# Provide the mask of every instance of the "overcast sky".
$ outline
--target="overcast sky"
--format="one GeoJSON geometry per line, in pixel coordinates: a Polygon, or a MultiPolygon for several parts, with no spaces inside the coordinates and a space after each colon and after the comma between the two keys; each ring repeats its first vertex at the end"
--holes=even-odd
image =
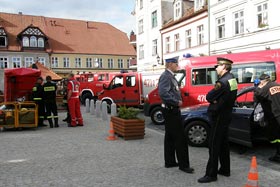
{"type": "Polygon", "coordinates": [[[134,8],[135,0],[0,0],[0,12],[12,13],[16,13],[21,12],[28,15],[37,15],[41,16],[61,18],[76,19],[90,21],[106,22],[114,26],[120,30],[129,34],[131,30],[135,30],[135,17],[130,14],[134,8]]]}

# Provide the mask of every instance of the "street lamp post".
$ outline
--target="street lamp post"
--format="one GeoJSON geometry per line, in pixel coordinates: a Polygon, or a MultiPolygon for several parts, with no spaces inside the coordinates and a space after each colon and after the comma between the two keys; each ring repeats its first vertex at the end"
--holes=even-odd
{"type": "Polygon", "coordinates": [[[162,65],[162,63],[160,63],[160,58],[158,54],[156,58],[157,59],[157,63],[160,65],[162,65]]]}

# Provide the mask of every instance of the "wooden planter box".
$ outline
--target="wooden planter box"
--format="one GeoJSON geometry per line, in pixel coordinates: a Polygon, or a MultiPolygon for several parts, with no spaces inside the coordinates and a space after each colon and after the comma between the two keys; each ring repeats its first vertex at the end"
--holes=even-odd
{"type": "Polygon", "coordinates": [[[145,121],[140,119],[123,119],[118,117],[112,116],[111,119],[112,125],[113,123],[113,128],[116,134],[124,138],[124,140],[141,139],[143,139],[145,134],[145,121]]]}

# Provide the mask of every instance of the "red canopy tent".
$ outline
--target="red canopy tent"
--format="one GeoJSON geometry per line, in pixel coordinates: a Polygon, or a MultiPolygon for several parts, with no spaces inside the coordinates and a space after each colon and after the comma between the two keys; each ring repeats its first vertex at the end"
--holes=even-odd
{"type": "Polygon", "coordinates": [[[37,79],[41,74],[41,71],[36,69],[26,68],[16,68],[14,69],[5,69],[4,84],[4,100],[5,102],[10,101],[15,101],[19,98],[25,97],[25,100],[30,100],[31,95],[32,93],[32,89],[37,79]]]}

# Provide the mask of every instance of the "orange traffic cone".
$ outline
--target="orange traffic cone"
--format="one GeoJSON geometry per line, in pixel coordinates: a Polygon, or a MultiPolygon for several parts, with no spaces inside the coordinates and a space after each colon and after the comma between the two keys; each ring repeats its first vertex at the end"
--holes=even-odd
{"type": "Polygon", "coordinates": [[[251,165],[248,175],[248,179],[246,185],[242,187],[258,187],[258,179],[257,164],[256,156],[253,156],[252,158],[251,165]]]}
{"type": "Polygon", "coordinates": [[[112,122],[110,122],[109,136],[105,139],[112,141],[112,140],[116,140],[117,138],[115,136],[115,132],[114,131],[112,122]]]}

